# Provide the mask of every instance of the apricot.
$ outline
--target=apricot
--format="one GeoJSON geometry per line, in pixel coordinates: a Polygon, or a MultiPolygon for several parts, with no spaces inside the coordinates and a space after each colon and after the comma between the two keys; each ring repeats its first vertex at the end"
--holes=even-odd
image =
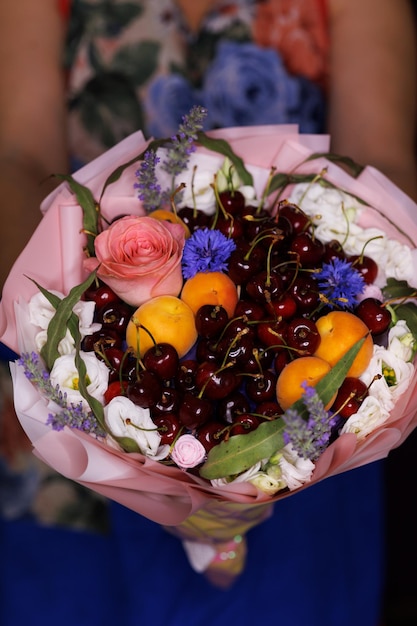
{"type": "Polygon", "coordinates": [[[134,313],[128,325],[126,332],[126,343],[140,358],[155,343],[165,342],[171,344],[177,351],[181,359],[192,347],[196,341],[197,337],[194,314],[188,305],[176,296],[164,295],[153,298],[141,305],[134,313]]]}
{"type": "Polygon", "coordinates": [[[205,304],[220,305],[225,309],[230,319],[233,316],[235,308],[239,298],[237,288],[234,282],[225,274],[221,272],[199,272],[191,278],[185,281],[180,297],[183,301],[187,303],[195,315],[199,308],[205,304]]]}
{"type": "MultiPolygon", "coordinates": [[[[314,386],[332,369],[327,361],[315,356],[306,356],[297,358],[287,364],[281,372],[278,378],[276,386],[277,401],[284,411],[287,409],[303,395],[304,391],[301,383],[306,383],[310,386],[314,386]]],[[[326,407],[329,408],[335,399],[333,397],[326,407]]]]}
{"type": "Polygon", "coordinates": [[[191,234],[189,228],[181,218],[173,212],[165,209],[156,209],[148,214],[149,217],[160,220],[164,221],[168,221],[175,224],[180,224],[184,229],[186,238],[189,238],[191,234]]]}
{"type": "Polygon", "coordinates": [[[350,377],[358,377],[365,371],[369,364],[373,354],[373,341],[369,330],[363,321],[352,313],[345,311],[333,311],[315,321],[321,339],[318,348],[313,355],[323,359],[333,366],[342,358],[351,347],[361,339],[366,338],[352,365],[347,374],[350,377]]]}

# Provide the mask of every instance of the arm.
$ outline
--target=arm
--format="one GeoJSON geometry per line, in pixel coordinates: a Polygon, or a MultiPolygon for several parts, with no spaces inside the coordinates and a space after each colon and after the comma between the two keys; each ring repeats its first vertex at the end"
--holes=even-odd
{"type": "Polygon", "coordinates": [[[332,136],[334,152],[350,156],[362,164],[372,164],[383,172],[410,195],[417,200],[417,172],[415,143],[416,133],[416,93],[417,81],[415,27],[410,3],[405,0],[329,0],[331,46],[329,130],[332,136]]]}
{"type": "Polygon", "coordinates": [[[2,212],[0,234],[0,289],[11,265],[26,243],[41,216],[39,209],[40,200],[51,190],[51,182],[44,182],[51,174],[67,171],[65,131],[65,107],[63,77],[61,62],[64,34],[62,22],[57,10],[57,0],[44,0],[37,2],[30,0],[1,0],[0,6],[0,208],[2,212]]]}

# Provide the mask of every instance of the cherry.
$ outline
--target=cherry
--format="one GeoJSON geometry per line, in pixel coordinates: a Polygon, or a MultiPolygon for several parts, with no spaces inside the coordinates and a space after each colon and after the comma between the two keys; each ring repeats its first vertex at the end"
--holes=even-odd
{"type": "Polygon", "coordinates": [[[223,306],[219,305],[206,304],[200,307],[197,311],[195,317],[195,321],[196,329],[199,335],[204,338],[213,338],[220,334],[228,322],[228,316],[227,312],[223,306]]]}
{"type": "Polygon", "coordinates": [[[242,220],[238,218],[219,216],[216,222],[216,230],[220,231],[224,235],[229,238],[237,239],[243,236],[244,230],[244,226],[242,220]]]}
{"type": "Polygon", "coordinates": [[[256,416],[250,413],[246,413],[239,415],[235,416],[232,421],[232,427],[230,430],[230,435],[243,435],[256,429],[259,425],[261,420],[256,416]]]}
{"type": "Polygon", "coordinates": [[[295,317],[288,323],[286,337],[288,346],[296,350],[299,356],[302,355],[304,356],[313,355],[317,349],[320,343],[320,336],[315,322],[310,319],[299,317],[295,317]]]}
{"type": "Polygon", "coordinates": [[[347,419],[358,411],[364,399],[368,394],[368,389],[364,382],[357,378],[353,377],[346,377],[339,389],[335,400],[331,408],[333,412],[337,412],[342,418],[347,419]]]}
{"type": "Polygon", "coordinates": [[[353,268],[360,272],[366,284],[373,284],[377,278],[378,270],[378,266],[376,262],[371,258],[365,255],[353,255],[348,257],[348,261],[352,264],[353,268]]]}
{"type": "Polygon", "coordinates": [[[366,298],[359,303],[355,309],[355,313],[367,326],[373,336],[377,336],[386,332],[390,325],[392,320],[391,312],[385,307],[381,301],[375,298],[366,298]]]}
{"type": "Polygon", "coordinates": [[[161,436],[160,445],[172,445],[182,427],[177,415],[174,413],[167,413],[165,414],[152,417],[153,421],[158,430],[158,431],[161,436]]]}
{"type": "Polygon", "coordinates": [[[224,398],[237,388],[239,384],[239,379],[231,367],[219,368],[218,364],[212,361],[206,361],[199,365],[196,371],[195,378],[197,389],[204,394],[205,397],[214,400],[218,400],[224,398]]]}
{"type": "Polygon", "coordinates": [[[213,414],[213,406],[211,401],[206,398],[196,396],[189,392],[186,392],[183,397],[179,410],[178,416],[181,423],[188,428],[193,429],[198,427],[210,420],[213,414]]]}
{"type": "Polygon", "coordinates": [[[316,282],[312,276],[301,274],[300,273],[294,281],[290,291],[296,303],[298,311],[303,314],[312,312],[319,304],[319,294],[316,282]]]}
{"type": "Polygon", "coordinates": [[[196,388],[195,379],[195,373],[199,364],[196,360],[189,359],[183,360],[180,364],[175,377],[175,385],[178,390],[183,391],[191,391],[196,388]]]}
{"type": "Polygon", "coordinates": [[[284,216],[288,219],[291,224],[294,234],[301,233],[307,231],[311,221],[309,217],[296,205],[291,203],[285,200],[279,202],[278,207],[278,215],[284,216]]]}
{"type": "Polygon", "coordinates": [[[275,372],[278,374],[283,370],[290,360],[290,355],[289,351],[285,350],[281,350],[276,353],[276,354],[274,358],[274,362],[273,364],[275,372]]]}
{"type": "Polygon", "coordinates": [[[254,301],[264,303],[279,297],[283,292],[283,284],[279,275],[271,273],[266,270],[263,270],[249,279],[245,286],[247,293],[254,301]]]}
{"type": "Polygon", "coordinates": [[[250,403],[247,397],[243,392],[236,390],[220,401],[217,408],[217,413],[220,418],[226,422],[231,422],[233,417],[237,414],[246,413],[250,411],[250,403]]]}
{"type": "Polygon", "coordinates": [[[296,303],[293,297],[287,292],[285,292],[276,299],[272,300],[266,306],[267,311],[271,312],[275,316],[288,320],[292,318],[295,315],[297,307],[296,303]]]}
{"type": "Polygon", "coordinates": [[[259,321],[263,319],[265,315],[265,310],[263,306],[259,303],[246,299],[240,299],[237,303],[234,313],[234,317],[242,317],[246,318],[250,321],[259,321]]]}
{"type": "Polygon", "coordinates": [[[82,350],[88,352],[90,351],[103,352],[109,348],[122,348],[123,342],[122,336],[117,333],[116,331],[107,328],[94,332],[93,334],[85,336],[82,341],[82,350]]]}
{"type": "Polygon", "coordinates": [[[200,339],[197,344],[195,353],[196,359],[199,363],[206,361],[214,361],[218,362],[218,348],[216,340],[210,339],[200,339]]]}
{"type": "Polygon", "coordinates": [[[228,263],[228,275],[235,284],[239,285],[246,282],[259,271],[266,257],[264,249],[260,245],[253,246],[244,240],[240,240],[237,244],[236,248],[230,255],[228,263]]]}
{"type": "Polygon", "coordinates": [[[108,387],[104,394],[104,399],[106,406],[114,398],[119,396],[126,395],[126,391],[128,383],[125,381],[116,380],[111,382],[108,387]]]}
{"type": "Polygon", "coordinates": [[[279,318],[259,323],[256,328],[258,337],[264,346],[274,347],[286,345],[286,337],[288,324],[286,320],[280,319],[279,318]]]}
{"type": "Polygon", "coordinates": [[[196,229],[202,228],[209,227],[211,218],[202,211],[189,207],[182,207],[177,213],[178,216],[184,223],[189,229],[192,234],[196,229]]]}
{"type": "Polygon", "coordinates": [[[113,303],[121,303],[122,301],[120,297],[116,295],[112,289],[106,285],[99,283],[98,287],[94,284],[87,289],[84,294],[84,299],[88,301],[94,301],[96,305],[96,310],[113,303]]]}
{"type": "Polygon", "coordinates": [[[155,373],[163,380],[169,380],[174,377],[177,371],[179,363],[178,351],[169,343],[161,342],[155,344],[147,350],[142,359],[143,364],[146,369],[155,373]]]}
{"type": "Polygon", "coordinates": [[[181,396],[178,390],[173,387],[167,387],[163,388],[161,396],[155,404],[151,409],[152,418],[158,416],[167,414],[178,413],[181,401],[181,396]]]}
{"type": "Polygon", "coordinates": [[[259,375],[247,379],[245,387],[245,391],[249,399],[256,403],[268,401],[276,398],[276,386],[277,378],[276,374],[269,370],[267,370],[259,375]]]}
{"type": "Polygon", "coordinates": [[[245,206],[245,198],[243,194],[238,190],[226,190],[219,193],[219,200],[222,207],[226,212],[234,216],[243,213],[245,206]]]}
{"type": "Polygon", "coordinates": [[[102,307],[97,311],[96,318],[98,322],[102,323],[102,328],[105,329],[113,330],[120,335],[124,335],[128,324],[131,318],[133,309],[125,303],[121,302],[112,302],[102,307]]]}
{"type": "Polygon", "coordinates": [[[324,255],[325,250],[324,245],[321,241],[307,232],[303,232],[296,235],[292,241],[290,247],[291,252],[297,255],[299,261],[303,267],[315,267],[320,263],[324,255]]]}
{"type": "Polygon", "coordinates": [[[195,434],[197,439],[202,443],[207,452],[215,446],[219,444],[225,437],[228,431],[224,424],[220,422],[213,420],[201,426],[197,429],[195,434]]]}
{"type": "Polygon", "coordinates": [[[340,242],[336,240],[331,240],[324,245],[325,251],[324,249],[323,263],[328,263],[336,259],[345,259],[346,255],[340,242]]]}
{"type": "Polygon", "coordinates": [[[155,406],[161,397],[162,391],[162,382],[156,374],[147,370],[143,370],[138,373],[135,381],[129,383],[127,390],[127,396],[133,403],[143,408],[149,408],[155,406]]]}
{"type": "Polygon", "coordinates": [[[277,418],[282,415],[284,411],[282,409],[279,404],[275,401],[264,401],[256,406],[256,414],[262,415],[266,417],[273,418],[277,418]]]}

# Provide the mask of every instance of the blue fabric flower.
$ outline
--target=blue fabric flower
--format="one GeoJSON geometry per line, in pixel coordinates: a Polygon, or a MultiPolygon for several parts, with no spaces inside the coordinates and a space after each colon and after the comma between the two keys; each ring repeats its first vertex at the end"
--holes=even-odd
{"type": "Polygon", "coordinates": [[[362,275],[347,260],[335,258],[331,262],[323,264],[321,271],[315,275],[320,293],[329,301],[327,303],[330,308],[340,308],[345,309],[352,308],[357,304],[356,300],[358,295],[363,292],[365,286],[365,282],[362,275]]]}
{"type": "Polygon", "coordinates": [[[227,237],[217,230],[211,230],[206,228],[196,230],[190,238],[186,241],[183,252],[182,265],[182,271],[185,279],[191,278],[199,272],[204,272],[227,271],[227,262],[231,254],[236,247],[235,242],[227,237]]]}
{"type": "Polygon", "coordinates": [[[299,88],[297,80],[289,75],[276,51],[262,48],[250,43],[223,42],[218,47],[216,56],[207,71],[202,90],[204,104],[208,110],[208,119],[211,126],[243,126],[261,124],[289,123],[289,111],[295,110],[299,101],[299,88]]]}
{"type": "Polygon", "coordinates": [[[150,120],[147,128],[148,134],[156,138],[169,137],[176,133],[181,122],[185,111],[189,111],[195,105],[203,103],[199,101],[198,95],[193,89],[189,82],[182,76],[178,74],[173,74],[166,76],[160,76],[151,83],[148,94],[149,98],[147,104],[148,108],[147,112],[150,120]]]}

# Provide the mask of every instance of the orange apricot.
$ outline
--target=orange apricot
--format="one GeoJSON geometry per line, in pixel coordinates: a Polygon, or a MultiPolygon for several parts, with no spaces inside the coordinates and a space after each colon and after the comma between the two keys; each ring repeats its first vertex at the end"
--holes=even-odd
{"type": "Polygon", "coordinates": [[[318,348],[313,355],[326,360],[332,367],[336,364],[356,342],[363,338],[366,338],[352,365],[346,376],[354,377],[358,377],[365,371],[369,364],[373,354],[373,340],[368,328],[362,320],[352,313],[345,311],[333,311],[315,321],[321,339],[318,348]]]}
{"type": "Polygon", "coordinates": [[[180,297],[183,301],[187,303],[196,315],[199,308],[205,304],[222,305],[227,312],[229,317],[232,317],[238,300],[238,292],[235,283],[225,274],[221,272],[199,272],[185,281],[180,297]]]}
{"type": "MultiPolygon", "coordinates": [[[[301,383],[306,383],[310,386],[314,386],[329,372],[331,368],[328,362],[318,357],[312,356],[306,356],[297,358],[287,364],[281,372],[278,378],[276,386],[277,401],[284,411],[287,409],[303,395],[304,391],[301,383]]],[[[335,399],[333,397],[326,407],[329,408],[335,399]]]]}

